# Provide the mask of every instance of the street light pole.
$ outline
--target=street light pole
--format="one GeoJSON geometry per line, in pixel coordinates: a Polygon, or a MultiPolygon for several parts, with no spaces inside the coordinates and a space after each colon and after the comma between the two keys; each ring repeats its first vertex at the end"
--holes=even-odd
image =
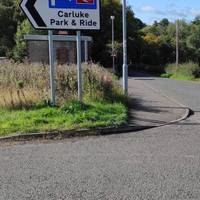
{"type": "Polygon", "coordinates": [[[115,52],[114,41],[114,24],[115,16],[111,16],[112,28],[112,51],[113,65],[113,73],[115,73],[115,57],[114,52],[115,54],[114,50],[115,52]]]}
{"type": "Polygon", "coordinates": [[[177,20],[176,23],[176,68],[178,68],[179,62],[179,20],[177,20]]]}
{"type": "Polygon", "coordinates": [[[127,11],[126,4],[126,0],[123,0],[122,4],[123,18],[123,90],[125,95],[129,94],[128,93],[128,73],[127,56],[127,21],[126,17],[127,11]]]}

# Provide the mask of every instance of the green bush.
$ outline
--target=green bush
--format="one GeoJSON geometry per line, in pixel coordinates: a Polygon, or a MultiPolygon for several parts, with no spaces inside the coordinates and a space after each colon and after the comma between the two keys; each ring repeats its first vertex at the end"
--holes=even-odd
{"type": "Polygon", "coordinates": [[[10,56],[13,60],[22,62],[27,55],[27,50],[26,41],[24,39],[24,35],[29,34],[36,34],[40,35],[47,34],[47,32],[46,31],[42,31],[36,30],[31,26],[30,22],[26,19],[20,24],[18,24],[17,29],[15,36],[15,47],[14,47],[12,52],[10,56]]]}
{"type": "Polygon", "coordinates": [[[164,67],[165,71],[165,73],[170,74],[175,74],[176,72],[176,64],[175,64],[171,63],[173,64],[168,64],[164,67]]]}
{"type": "Polygon", "coordinates": [[[169,65],[165,66],[165,70],[166,74],[168,74],[172,75],[172,78],[184,79],[189,80],[195,79],[200,77],[200,67],[197,63],[189,62],[188,63],[184,63],[179,65],[178,68],[177,68],[175,64],[167,64],[169,65]]]}
{"type": "Polygon", "coordinates": [[[177,74],[179,74],[187,77],[196,78],[200,77],[200,68],[198,64],[191,62],[189,63],[187,63],[180,65],[177,71],[177,74]]]}
{"type": "Polygon", "coordinates": [[[169,78],[174,74],[164,73],[166,74],[161,74],[161,77],[164,78],[169,78]]]}

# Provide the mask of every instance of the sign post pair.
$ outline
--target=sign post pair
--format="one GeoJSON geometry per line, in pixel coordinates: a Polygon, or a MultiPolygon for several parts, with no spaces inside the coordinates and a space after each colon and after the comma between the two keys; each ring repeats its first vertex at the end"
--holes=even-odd
{"type": "Polygon", "coordinates": [[[22,0],[20,5],[22,9],[35,29],[45,29],[49,30],[49,57],[50,71],[51,93],[51,101],[52,105],[56,105],[55,86],[55,79],[54,60],[53,49],[52,30],[77,30],[77,61],[78,93],[78,97],[81,102],[82,100],[82,80],[81,57],[81,30],[100,30],[100,4],[99,0],[22,0]]]}

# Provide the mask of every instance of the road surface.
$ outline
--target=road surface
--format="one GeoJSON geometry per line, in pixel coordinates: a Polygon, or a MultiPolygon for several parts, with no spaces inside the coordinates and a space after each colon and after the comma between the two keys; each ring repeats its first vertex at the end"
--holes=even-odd
{"type": "Polygon", "coordinates": [[[68,140],[43,143],[37,142],[7,146],[4,145],[0,147],[0,200],[52,200],[71,199],[76,200],[80,199],[95,200],[102,199],[119,200],[127,200],[131,199],[136,200],[167,200],[200,199],[200,120],[199,115],[200,107],[200,85],[189,82],[182,82],[171,80],[145,77],[134,77],[140,79],[149,79],[144,81],[150,86],[155,87],[190,107],[195,111],[195,115],[188,119],[177,124],[149,130],[133,133],[100,137],[76,138],[68,140]]]}

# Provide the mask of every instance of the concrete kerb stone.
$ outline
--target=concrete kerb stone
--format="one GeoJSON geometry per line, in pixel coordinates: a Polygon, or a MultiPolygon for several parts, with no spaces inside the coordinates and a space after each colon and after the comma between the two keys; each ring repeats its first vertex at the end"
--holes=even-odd
{"type": "Polygon", "coordinates": [[[0,142],[22,141],[28,141],[36,139],[42,139],[46,140],[51,139],[62,139],[76,137],[95,136],[99,136],[117,134],[126,133],[130,132],[139,131],[152,128],[156,127],[154,126],[125,126],[123,127],[103,128],[89,129],[79,130],[61,131],[49,132],[39,133],[23,134],[13,135],[5,137],[0,137],[0,142]]]}
{"type": "Polygon", "coordinates": [[[184,113],[179,119],[175,120],[165,123],[157,125],[149,126],[137,126],[131,125],[116,127],[97,128],[91,129],[87,129],[64,131],[56,131],[40,133],[20,134],[8,136],[6,137],[0,137],[0,142],[24,141],[29,141],[39,139],[47,140],[50,139],[62,139],[75,137],[96,136],[100,136],[125,133],[140,131],[153,128],[156,128],[177,123],[188,118],[193,112],[191,109],[176,101],[154,88],[153,88],[146,84],[147,86],[155,91],[160,93],[162,95],[175,103],[180,105],[185,111],[184,113]]]}
{"type": "Polygon", "coordinates": [[[156,128],[168,125],[177,123],[187,118],[190,114],[190,109],[188,108],[184,108],[185,110],[185,114],[179,119],[165,123],[160,125],[148,126],[128,126],[118,127],[102,128],[90,129],[78,130],[62,131],[58,131],[41,133],[21,134],[8,136],[6,137],[0,137],[0,142],[4,142],[21,141],[29,141],[39,139],[47,140],[52,139],[63,139],[75,137],[97,136],[101,136],[108,135],[126,133],[140,131],[153,128],[156,128]]]}

